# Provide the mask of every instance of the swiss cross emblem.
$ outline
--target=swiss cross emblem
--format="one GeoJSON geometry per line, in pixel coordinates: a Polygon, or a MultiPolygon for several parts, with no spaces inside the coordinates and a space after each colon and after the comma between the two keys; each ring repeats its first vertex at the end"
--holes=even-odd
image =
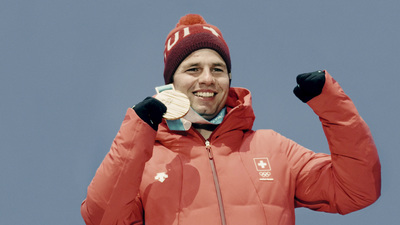
{"type": "Polygon", "coordinates": [[[257,171],[270,171],[271,169],[268,158],[264,157],[266,158],[255,158],[253,159],[256,167],[257,171]]]}
{"type": "Polygon", "coordinates": [[[272,181],[275,179],[271,178],[272,173],[271,172],[271,166],[267,157],[263,157],[265,158],[253,158],[256,169],[258,171],[259,175],[259,180],[265,180],[272,181]]]}

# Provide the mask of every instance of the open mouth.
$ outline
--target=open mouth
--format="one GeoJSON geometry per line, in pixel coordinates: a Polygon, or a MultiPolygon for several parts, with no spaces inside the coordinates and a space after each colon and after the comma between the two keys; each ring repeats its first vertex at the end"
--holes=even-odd
{"type": "Polygon", "coordinates": [[[216,93],[212,92],[194,92],[193,94],[198,97],[209,98],[213,97],[217,94],[216,93]]]}

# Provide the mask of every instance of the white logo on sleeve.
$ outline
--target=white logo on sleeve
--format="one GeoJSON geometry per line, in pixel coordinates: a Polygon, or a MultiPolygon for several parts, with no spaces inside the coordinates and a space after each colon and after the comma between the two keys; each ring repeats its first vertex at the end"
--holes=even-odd
{"type": "Polygon", "coordinates": [[[272,173],[271,172],[271,166],[267,157],[263,157],[265,158],[253,158],[256,169],[259,173],[259,180],[273,181],[275,179],[271,177],[272,173]]]}
{"type": "Polygon", "coordinates": [[[156,180],[162,183],[166,180],[167,177],[168,179],[168,175],[164,172],[160,172],[159,174],[158,172],[154,178],[156,180]]]}

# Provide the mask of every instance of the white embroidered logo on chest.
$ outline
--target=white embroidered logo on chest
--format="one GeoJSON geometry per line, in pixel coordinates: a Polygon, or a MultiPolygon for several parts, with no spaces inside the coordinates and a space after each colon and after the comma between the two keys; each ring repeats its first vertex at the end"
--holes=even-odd
{"type": "Polygon", "coordinates": [[[271,170],[271,166],[267,157],[263,158],[253,158],[256,169],[259,173],[259,180],[264,180],[271,181],[275,180],[270,176],[272,175],[271,170]]]}
{"type": "Polygon", "coordinates": [[[158,172],[154,178],[156,180],[162,183],[166,180],[167,177],[168,179],[168,175],[164,172],[160,172],[159,174],[158,172]]]}

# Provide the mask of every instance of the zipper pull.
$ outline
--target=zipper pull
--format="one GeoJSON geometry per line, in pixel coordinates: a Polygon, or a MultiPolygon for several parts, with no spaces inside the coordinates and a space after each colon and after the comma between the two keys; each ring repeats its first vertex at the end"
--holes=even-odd
{"type": "Polygon", "coordinates": [[[207,140],[205,142],[206,150],[208,151],[208,155],[209,159],[213,159],[213,154],[212,154],[210,142],[207,140]]]}

